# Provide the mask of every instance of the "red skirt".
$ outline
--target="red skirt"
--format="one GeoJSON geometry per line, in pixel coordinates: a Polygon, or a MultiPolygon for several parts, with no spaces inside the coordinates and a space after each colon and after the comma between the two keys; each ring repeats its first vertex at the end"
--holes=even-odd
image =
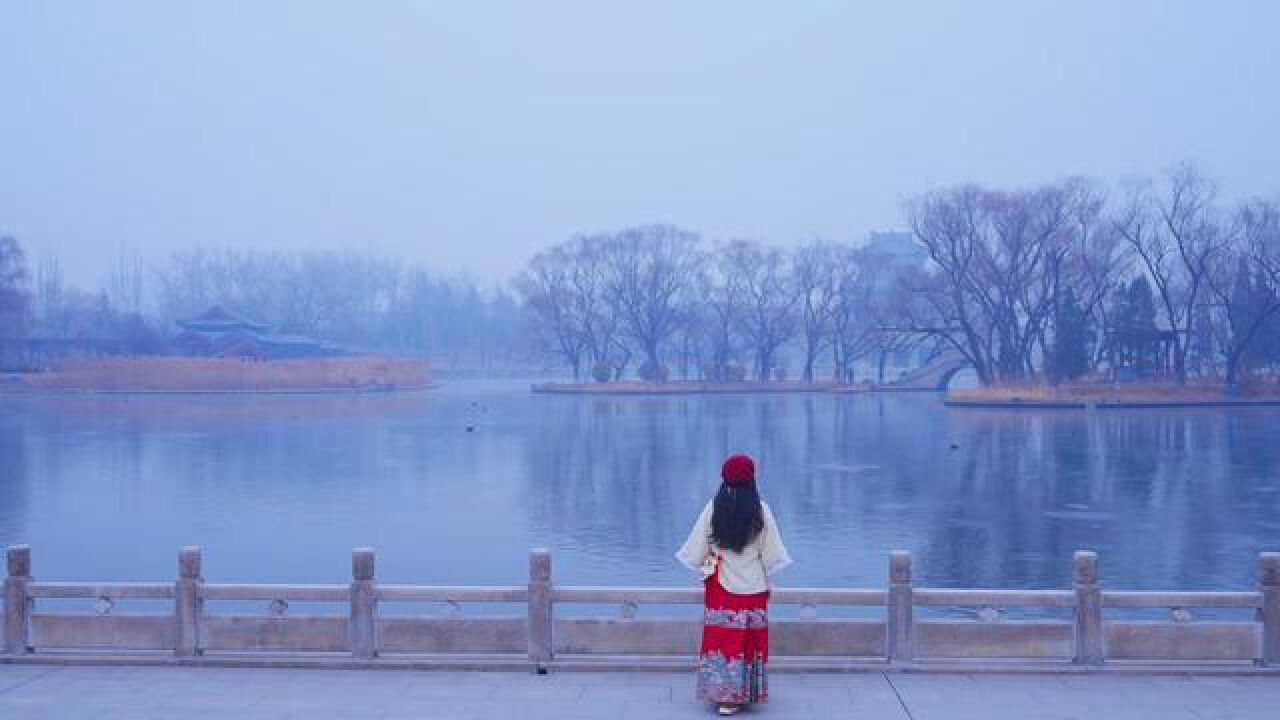
{"type": "Polygon", "coordinates": [[[699,700],[719,704],[765,703],[768,695],[766,666],[769,652],[767,611],[769,592],[741,596],[724,590],[715,573],[705,581],[705,600],[704,625],[698,666],[697,695],[699,700]]]}

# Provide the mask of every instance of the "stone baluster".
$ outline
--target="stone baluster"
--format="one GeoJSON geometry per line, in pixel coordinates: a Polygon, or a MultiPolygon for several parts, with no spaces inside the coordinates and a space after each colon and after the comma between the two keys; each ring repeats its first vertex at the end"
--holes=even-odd
{"type": "Polygon", "coordinates": [[[1074,616],[1074,662],[1083,665],[1102,665],[1104,660],[1104,647],[1101,596],[1098,573],[1098,559],[1096,553],[1089,551],[1077,551],[1074,555],[1074,568],[1073,587],[1076,597],[1076,606],[1074,616]]]}
{"type": "Polygon", "coordinates": [[[193,545],[180,549],[178,558],[179,574],[174,591],[176,635],[175,655],[181,657],[191,657],[202,654],[199,629],[203,608],[201,596],[202,572],[202,549],[193,545]]]}
{"type": "Polygon", "coordinates": [[[1258,564],[1259,582],[1262,599],[1260,611],[1262,623],[1261,661],[1263,665],[1274,666],[1280,665],[1280,552],[1265,552],[1260,554],[1258,564]]]}
{"type": "Polygon", "coordinates": [[[6,653],[15,655],[30,652],[29,621],[31,602],[27,592],[27,586],[32,582],[31,571],[31,554],[29,545],[14,545],[7,548],[7,575],[4,581],[5,613],[4,649],[6,653]]]}
{"type": "Polygon", "coordinates": [[[886,654],[888,662],[911,662],[914,658],[914,629],[912,587],[912,555],[906,551],[893,551],[890,555],[887,618],[886,654]]]}
{"type": "Polygon", "coordinates": [[[352,656],[358,659],[371,659],[376,657],[378,648],[376,623],[377,607],[375,580],[375,554],[372,548],[357,548],[352,551],[352,575],[350,608],[349,639],[352,656]]]}
{"type": "Polygon", "coordinates": [[[528,636],[528,658],[534,665],[535,671],[541,674],[546,672],[546,666],[553,658],[551,580],[552,563],[550,551],[545,549],[535,549],[530,552],[529,563],[529,577],[527,602],[528,614],[527,626],[528,636]]]}

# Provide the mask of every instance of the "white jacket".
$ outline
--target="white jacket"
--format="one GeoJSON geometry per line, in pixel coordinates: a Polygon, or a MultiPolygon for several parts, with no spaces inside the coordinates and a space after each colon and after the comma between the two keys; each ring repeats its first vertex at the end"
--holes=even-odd
{"type": "Polygon", "coordinates": [[[762,502],[763,518],[763,530],[740,552],[717,548],[711,538],[712,534],[711,521],[714,504],[713,500],[708,502],[695,523],[688,538],[675,557],[690,569],[701,573],[704,580],[714,574],[718,553],[720,557],[719,580],[724,589],[733,594],[752,594],[764,592],[770,589],[768,577],[790,564],[792,560],[782,542],[775,519],[767,503],[762,502]]]}

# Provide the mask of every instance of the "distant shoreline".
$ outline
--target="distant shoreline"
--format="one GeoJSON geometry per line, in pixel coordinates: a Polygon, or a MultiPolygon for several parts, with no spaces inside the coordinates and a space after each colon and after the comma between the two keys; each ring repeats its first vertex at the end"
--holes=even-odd
{"type": "Polygon", "coordinates": [[[1237,407],[1280,407],[1280,398],[1256,399],[1224,399],[1219,400],[1123,401],[1104,401],[1096,402],[1074,401],[1039,401],[1035,400],[1023,401],[991,401],[945,400],[943,405],[954,408],[979,409],[1051,409],[1084,410],[1092,408],[1102,410],[1143,409],[1218,408],[1237,407]]]}
{"type": "Polygon", "coordinates": [[[227,358],[199,358],[171,356],[94,358],[69,361],[47,371],[18,375],[0,376],[0,394],[13,395],[67,394],[136,395],[352,394],[426,390],[434,385],[426,363],[418,359],[363,356],[262,361],[227,358]]]}
{"type": "Polygon", "coordinates": [[[869,386],[832,383],[783,382],[743,382],[721,383],[692,382],[656,383],[621,382],[595,383],[536,383],[531,386],[531,391],[536,394],[605,396],[616,395],[702,395],[737,394],[814,393],[846,394],[868,392],[869,386]]]}
{"type": "Polygon", "coordinates": [[[1080,384],[1060,387],[1039,386],[1019,387],[992,387],[950,392],[943,402],[947,407],[981,409],[1056,409],[1079,410],[1211,408],[1280,406],[1280,393],[1228,396],[1221,385],[1191,385],[1185,386],[1154,384],[1117,387],[1109,385],[1080,384]]]}
{"type": "Polygon", "coordinates": [[[211,396],[272,395],[374,395],[429,391],[442,387],[438,382],[426,385],[359,388],[297,388],[225,389],[103,389],[81,388],[36,388],[24,387],[12,388],[0,387],[0,396],[110,395],[115,396],[183,396],[194,395],[211,396]]]}

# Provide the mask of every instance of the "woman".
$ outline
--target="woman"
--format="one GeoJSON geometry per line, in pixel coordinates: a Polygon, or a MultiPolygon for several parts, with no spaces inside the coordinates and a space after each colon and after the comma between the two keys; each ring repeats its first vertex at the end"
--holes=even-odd
{"type": "Polygon", "coordinates": [[[720,715],[732,715],[747,704],[767,701],[768,624],[769,576],[791,563],[768,505],[761,500],[756,487],[754,461],[747,455],[733,455],[723,463],[721,488],[700,514],[687,540],[676,556],[685,565],[703,575],[705,590],[704,626],[698,667],[697,698],[718,705],[720,715]]]}

